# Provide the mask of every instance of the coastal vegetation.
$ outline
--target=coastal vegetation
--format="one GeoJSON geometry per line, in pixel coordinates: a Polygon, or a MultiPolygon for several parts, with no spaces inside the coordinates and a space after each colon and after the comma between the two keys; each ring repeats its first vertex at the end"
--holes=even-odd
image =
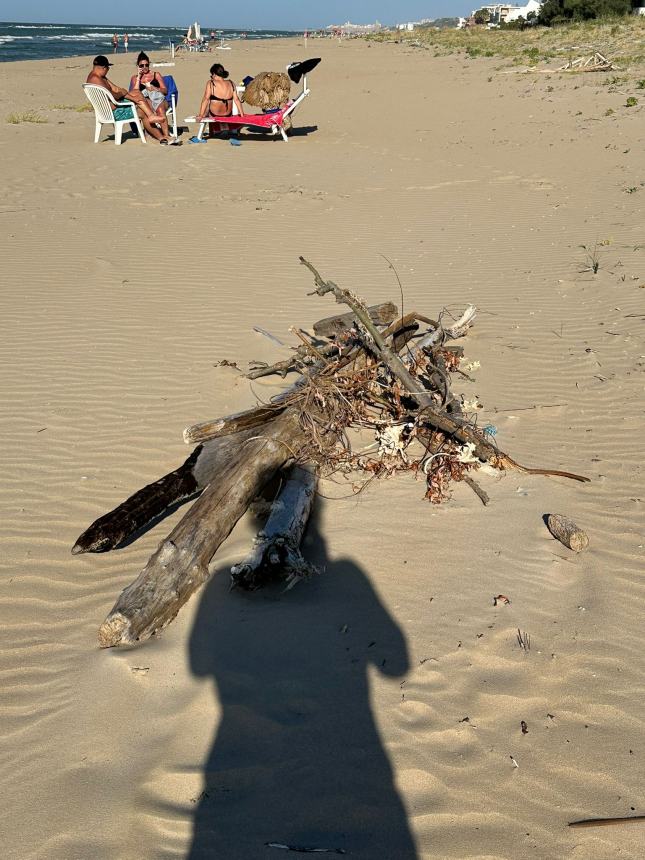
{"type": "Polygon", "coordinates": [[[47,118],[44,117],[33,110],[29,110],[21,113],[15,112],[9,114],[6,119],[7,123],[12,124],[30,123],[43,124],[48,122],[47,118]]]}
{"type": "Polygon", "coordinates": [[[55,104],[51,105],[51,110],[58,110],[73,111],[79,113],[91,112],[93,109],[92,105],[88,103],[78,105],[64,104],[55,104]]]}
{"type": "Polygon", "coordinates": [[[437,57],[463,52],[468,58],[485,57],[501,58],[519,65],[535,65],[540,62],[561,59],[565,62],[573,55],[588,54],[598,51],[622,67],[645,65],[645,16],[627,16],[604,19],[572,22],[547,27],[534,25],[524,29],[473,27],[462,29],[448,29],[420,28],[413,31],[391,31],[367,36],[374,41],[396,41],[416,47],[432,50],[437,57]]]}

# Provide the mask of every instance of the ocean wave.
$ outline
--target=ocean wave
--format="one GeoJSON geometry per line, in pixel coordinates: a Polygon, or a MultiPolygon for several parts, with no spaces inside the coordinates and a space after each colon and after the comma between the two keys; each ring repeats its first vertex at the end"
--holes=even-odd
{"type": "Polygon", "coordinates": [[[65,29],[67,25],[19,25],[11,25],[16,29],[44,29],[42,30],[51,29],[65,29]]]}
{"type": "Polygon", "coordinates": [[[61,35],[47,36],[43,37],[45,41],[89,41],[88,37],[84,34],[78,34],[74,35],[66,34],[61,35]]]}
{"type": "Polygon", "coordinates": [[[20,40],[34,40],[35,37],[31,36],[18,36],[6,35],[2,34],[0,37],[0,42],[8,42],[20,40]]]}

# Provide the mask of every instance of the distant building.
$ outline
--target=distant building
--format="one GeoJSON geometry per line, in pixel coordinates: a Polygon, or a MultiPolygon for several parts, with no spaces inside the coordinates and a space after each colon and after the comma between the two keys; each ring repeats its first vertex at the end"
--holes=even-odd
{"type": "Polygon", "coordinates": [[[339,25],[335,24],[327,26],[326,30],[336,33],[345,33],[350,35],[376,32],[384,28],[380,22],[376,21],[374,24],[356,24],[349,22],[339,25]]]}
{"type": "MultiPolygon", "coordinates": [[[[528,20],[528,15],[532,12],[537,15],[543,4],[537,0],[527,0],[526,4],[522,6],[506,4],[483,5],[478,9],[489,9],[490,15],[489,26],[498,26],[502,23],[508,23],[518,20],[521,16],[524,20],[528,20]]],[[[473,10],[471,14],[471,19],[473,16],[477,10],[473,10]]]]}

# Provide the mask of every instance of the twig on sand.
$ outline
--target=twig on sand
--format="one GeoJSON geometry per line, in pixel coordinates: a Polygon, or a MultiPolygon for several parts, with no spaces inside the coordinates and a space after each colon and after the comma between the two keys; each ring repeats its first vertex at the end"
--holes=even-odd
{"type": "Polygon", "coordinates": [[[517,640],[520,647],[527,653],[530,649],[530,636],[528,633],[521,631],[518,627],[517,632],[517,640]]]}
{"type": "Polygon", "coordinates": [[[612,825],[633,822],[640,822],[645,821],[645,815],[636,815],[634,816],[615,817],[605,818],[595,818],[579,820],[567,823],[569,827],[586,827],[612,825]]]}

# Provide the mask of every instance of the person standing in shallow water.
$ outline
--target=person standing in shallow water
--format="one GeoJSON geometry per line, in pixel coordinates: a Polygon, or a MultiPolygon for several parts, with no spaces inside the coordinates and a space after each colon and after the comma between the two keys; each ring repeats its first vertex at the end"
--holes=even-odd
{"type": "Polygon", "coordinates": [[[128,53],[129,40],[129,36],[126,32],[123,37],[124,53],[128,53]]]}
{"type": "Polygon", "coordinates": [[[113,48],[113,52],[116,54],[118,52],[118,48],[119,40],[118,34],[114,33],[112,39],[113,48]]]}

